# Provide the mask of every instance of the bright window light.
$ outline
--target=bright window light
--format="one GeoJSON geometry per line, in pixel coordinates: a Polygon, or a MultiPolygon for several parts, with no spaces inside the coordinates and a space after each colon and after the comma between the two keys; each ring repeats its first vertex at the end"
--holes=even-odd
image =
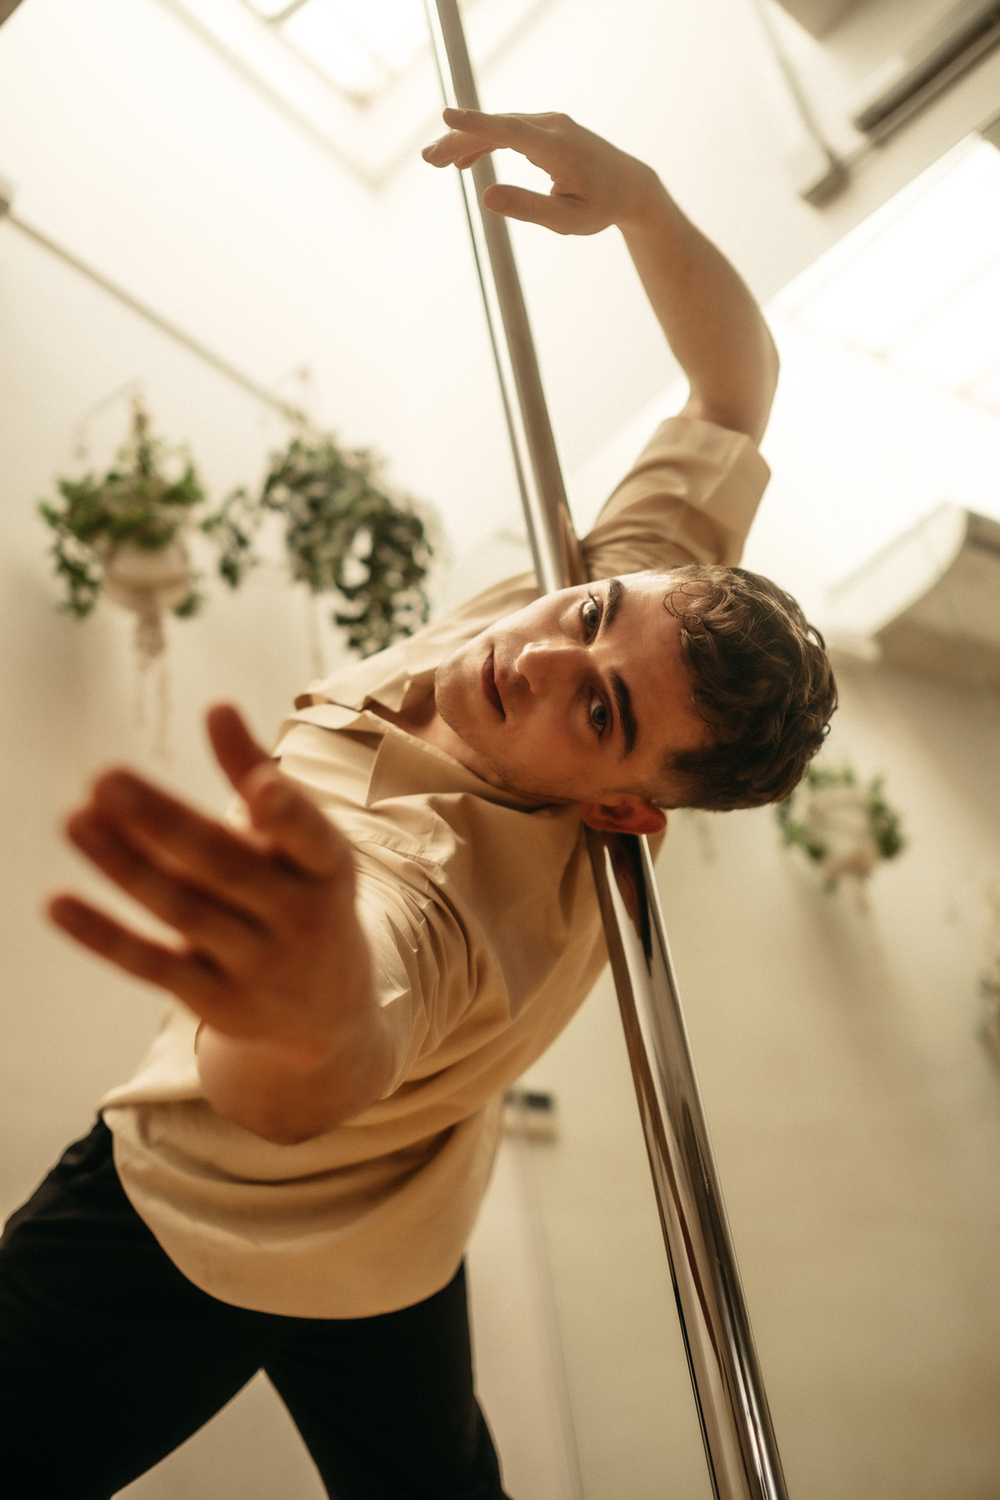
{"type": "Polygon", "coordinates": [[[934,380],[939,380],[960,391],[971,390],[997,366],[1000,353],[1000,261],[998,257],[987,271],[950,299],[935,313],[889,350],[892,361],[934,380]]]}
{"type": "Polygon", "coordinates": [[[421,0],[300,0],[244,0],[293,47],[336,86],[359,102],[367,102],[394,79],[407,70],[428,43],[426,16],[421,0]]]}
{"type": "Polygon", "coordinates": [[[1000,411],[1000,360],[998,360],[994,368],[987,377],[979,382],[973,389],[971,393],[975,398],[985,404],[994,406],[1000,411]]]}
{"type": "Polygon", "coordinates": [[[360,0],[334,0],[334,7],[343,20],[374,54],[383,59],[389,68],[395,70],[407,67],[421,48],[426,44],[428,36],[426,16],[422,0],[378,0],[377,5],[360,0]]]}
{"type": "Polygon", "coordinates": [[[799,322],[805,329],[870,354],[952,391],[1000,407],[1000,151],[977,136],[970,136],[843,239],[774,300],[775,309],[799,322]]]}

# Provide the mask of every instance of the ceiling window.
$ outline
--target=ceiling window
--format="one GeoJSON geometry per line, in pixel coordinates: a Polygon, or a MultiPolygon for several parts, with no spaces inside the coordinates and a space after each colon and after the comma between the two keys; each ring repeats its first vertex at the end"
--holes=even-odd
{"type": "MultiPolygon", "coordinates": [[[[341,0],[254,0],[245,0],[290,46],[356,103],[367,104],[387,86],[406,72],[429,43],[423,0],[341,0]]],[[[471,8],[475,0],[466,0],[465,9],[471,8]]]]}
{"type": "MultiPolygon", "coordinates": [[[[162,0],[172,12],[179,13],[250,81],[370,187],[378,188],[423,145],[440,123],[441,94],[423,0],[162,0]]],[[[552,0],[460,0],[470,56],[481,77],[497,57],[552,0]]]]}

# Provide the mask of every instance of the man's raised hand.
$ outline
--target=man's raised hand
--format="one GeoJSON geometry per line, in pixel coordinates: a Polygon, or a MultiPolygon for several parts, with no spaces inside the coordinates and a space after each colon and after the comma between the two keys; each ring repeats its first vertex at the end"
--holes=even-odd
{"type": "Polygon", "coordinates": [[[553,178],[549,196],[510,185],[495,184],[487,189],[482,198],[487,208],[506,216],[539,224],[561,234],[591,235],[615,223],[621,227],[643,218],[661,185],[651,169],[562,114],[490,114],[473,110],[445,109],[443,117],[450,131],[423,151],[424,159],[434,166],[470,167],[486,153],[507,147],[518,152],[553,178]]]}
{"type": "Polygon", "coordinates": [[[126,770],[112,770],[97,778],[88,803],[69,818],[66,829],[72,842],[104,875],[179,935],[175,945],[153,941],[71,894],[58,895],[50,904],[50,915],[67,934],[124,970],[174,994],[206,1023],[198,1058],[206,1094],[221,1112],[276,1140],[302,1139],[365,1106],[387,1081],[388,1041],[375,999],[369,952],[355,912],[353,856],[347,841],[305,794],[284,778],[232,707],[211,709],[207,724],[217,759],[248,808],[250,827],[243,833],[212,820],[126,770]]]}
{"type": "Polygon", "coordinates": [[[493,184],[483,192],[483,205],[499,214],[540,224],[561,234],[591,234],[617,224],[671,350],[689,380],[690,394],[681,414],[742,432],[759,442],[767,423],[777,381],[778,361],[775,346],[755,299],[727,259],[684,215],[651,168],[561,114],[523,115],[447,109],[443,115],[450,132],[423,151],[424,158],[435,166],[469,167],[488,151],[511,148],[551,175],[553,188],[547,195],[508,185],[493,184]]]}

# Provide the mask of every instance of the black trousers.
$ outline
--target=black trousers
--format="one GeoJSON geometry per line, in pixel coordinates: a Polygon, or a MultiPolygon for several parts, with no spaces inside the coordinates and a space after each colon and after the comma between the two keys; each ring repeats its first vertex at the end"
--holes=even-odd
{"type": "Polygon", "coordinates": [[[10,1218],[0,1242],[0,1490],[6,1500],[105,1500],[168,1454],[216,1413],[262,1368],[287,1406],[334,1500],[505,1500],[493,1444],[474,1395],[463,1268],[446,1288],[419,1304],[380,1316],[348,1320],[306,1319],[259,1313],[221,1303],[195,1287],[176,1269],[129,1203],[113,1166],[110,1131],[102,1123],[71,1147],[27,1203],[10,1218]]]}

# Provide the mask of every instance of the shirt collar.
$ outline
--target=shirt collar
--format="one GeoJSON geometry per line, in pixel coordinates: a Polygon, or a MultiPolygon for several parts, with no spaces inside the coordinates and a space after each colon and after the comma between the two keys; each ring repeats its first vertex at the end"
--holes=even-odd
{"type": "MultiPolygon", "coordinates": [[[[373,702],[395,713],[418,702],[432,692],[435,671],[443,657],[468,634],[446,624],[429,627],[372,656],[340,668],[328,677],[315,682],[295,700],[296,711],[291,719],[330,729],[380,736],[366,799],[367,806],[391,798],[438,793],[474,795],[485,801],[520,811],[535,811],[555,804],[502,789],[488,783],[444,751],[402,730],[368,709],[373,702]]],[[[478,632],[478,621],[469,629],[478,632]]]]}
{"type": "Polygon", "coordinates": [[[304,705],[287,720],[281,735],[295,722],[309,723],[325,729],[377,737],[378,742],[364,804],[370,806],[394,798],[440,794],[472,794],[485,801],[518,811],[533,812],[554,803],[497,787],[481,778],[442,749],[416,737],[384,719],[367,707],[357,709],[338,703],[320,702],[304,705]]]}

